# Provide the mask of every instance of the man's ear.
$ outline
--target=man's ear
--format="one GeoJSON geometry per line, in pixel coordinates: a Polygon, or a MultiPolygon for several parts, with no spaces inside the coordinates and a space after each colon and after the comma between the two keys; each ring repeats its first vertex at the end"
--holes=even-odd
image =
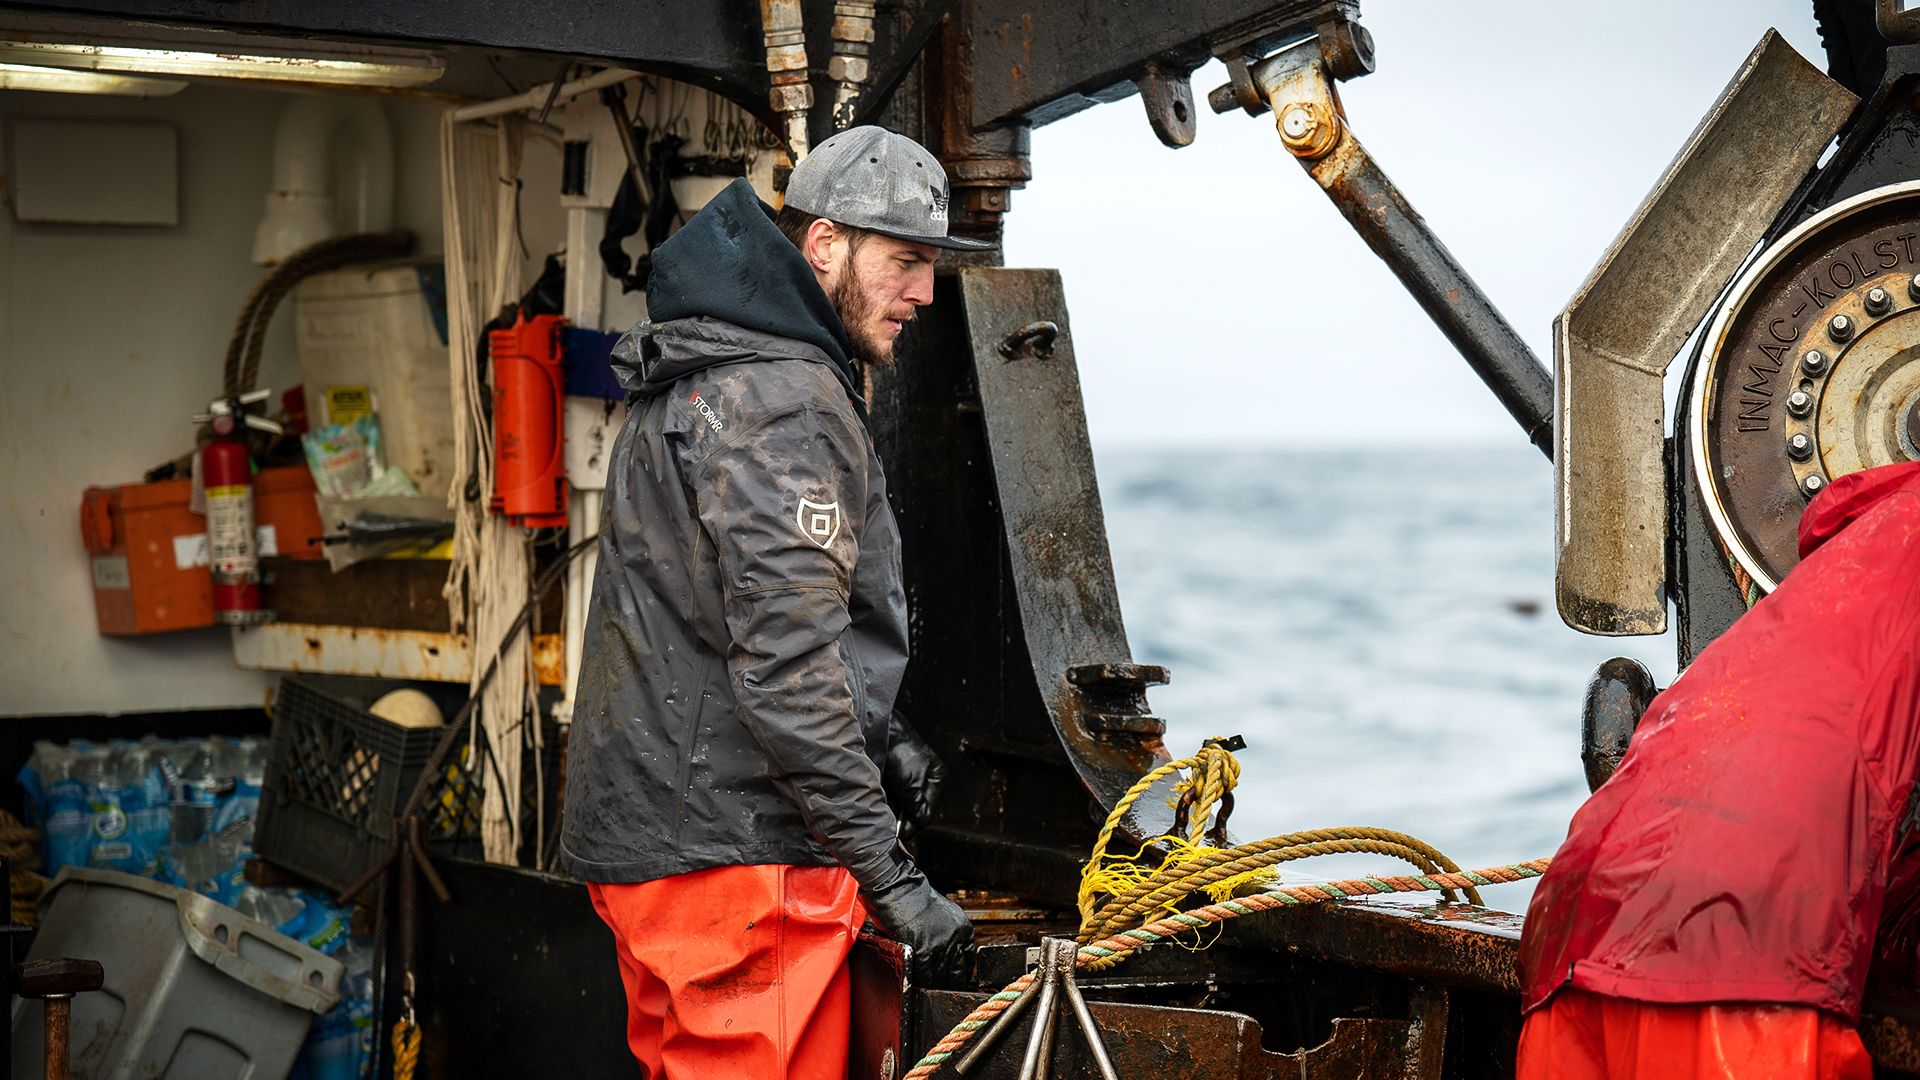
{"type": "Polygon", "coordinates": [[[833,244],[842,237],[834,223],[824,218],[817,218],[809,225],[802,250],[803,255],[816,273],[825,274],[829,272],[834,260],[833,244]]]}

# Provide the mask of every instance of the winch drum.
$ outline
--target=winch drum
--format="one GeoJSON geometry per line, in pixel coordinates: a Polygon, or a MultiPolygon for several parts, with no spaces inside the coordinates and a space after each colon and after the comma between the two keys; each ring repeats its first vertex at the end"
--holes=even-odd
{"type": "Polygon", "coordinates": [[[1797,562],[1796,527],[1806,504],[1834,478],[1869,467],[1920,458],[1920,181],[1878,188],[1837,204],[1811,217],[1775,242],[1738,278],[1707,332],[1703,359],[1690,378],[1690,465],[1709,519],[1736,578],[1748,578],[1759,595],[1771,591],[1797,562]]]}

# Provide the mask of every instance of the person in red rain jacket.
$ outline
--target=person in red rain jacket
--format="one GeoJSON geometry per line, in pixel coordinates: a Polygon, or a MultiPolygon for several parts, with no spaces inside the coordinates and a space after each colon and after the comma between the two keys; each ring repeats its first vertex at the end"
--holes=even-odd
{"type": "Polygon", "coordinates": [[[1528,909],[1520,953],[1524,1024],[1519,1050],[1519,1080],[1684,1080],[1695,1077],[1833,1080],[1871,1077],[1871,1062],[1854,1029],[1891,875],[1907,882],[1920,875],[1896,858],[1915,822],[1916,766],[1920,764],[1920,463],[1903,463],[1840,477],[1807,508],[1798,530],[1802,562],[1651,703],[1618,770],[1580,809],[1528,909]]]}

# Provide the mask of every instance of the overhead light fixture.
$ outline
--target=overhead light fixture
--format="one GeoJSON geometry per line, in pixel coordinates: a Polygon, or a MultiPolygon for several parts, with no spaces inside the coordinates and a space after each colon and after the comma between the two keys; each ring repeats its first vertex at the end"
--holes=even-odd
{"type": "Polygon", "coordinates": [[[365,46],[331,46],[317,42],[310,52],[219,52],[92,43],[0,40],[0,63],[100,72],[397,88],[419,86],[438,80],[445,72],[445,63],[437,56],[422,51],[365,46]]]}
{"type": "Polygon", "coordinates": [[[83,93],[146,97],[159,97],[172,95],[185,88],[188,83],[180,80],[151,78],[94,71],[46,67],[0,62],[0,90],[23,90],[62,93],[83,93]]]}

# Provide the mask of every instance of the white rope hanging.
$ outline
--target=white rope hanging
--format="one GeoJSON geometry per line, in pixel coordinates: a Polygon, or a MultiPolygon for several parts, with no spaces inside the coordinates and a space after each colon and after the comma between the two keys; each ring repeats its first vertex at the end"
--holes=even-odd
{"type": "Polygon", "coordinates": [[[528,597],[531,555],[527,534],[487,509],[493,486],[493,442],[485,407],[488,390],[476,367],[482,325],[520,294],[522,277],[514,220],[523,137],[521,119],[509,116],[484,124],[460,123],[450,109],[443,119],[441,147],[442,202],[445,239],[449,359],[455,420],[455,469],[448,498],[457,516],[452,559],[445,591],[456,631],[469,634],[474,662],[469,689],[476,688],[490,661],[499,656],[492,680],[478,691],[469,746],[485,747],[493,762],[470,750],[467,768],[484,789],[481,819],[483,849],[488,862],[517,863],[520,844],[519,800],[524,717],[537,716],[529,634],[504,639],[528,597]],[[465,498],[469,487],[480,493],[478,499],[465,498]]]}

